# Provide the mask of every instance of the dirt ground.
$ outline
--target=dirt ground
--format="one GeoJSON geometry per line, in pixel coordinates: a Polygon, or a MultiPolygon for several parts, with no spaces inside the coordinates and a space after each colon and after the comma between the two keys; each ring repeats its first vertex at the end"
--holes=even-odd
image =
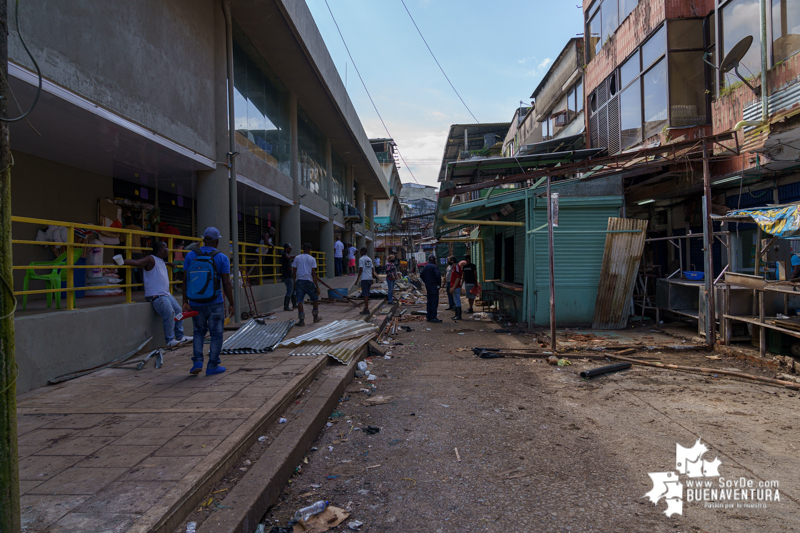
{"type": "MultiPolygon", "coordinates": [[[[389,359],[374,357],[367,361],[377,380],[355,379],[298,472],[264,519],[267,533],[274,525],[285,525],[297,509],[323,498],[351,514],[337,530],[347,530],[349,521],[363,521],[360,531],[376,532],[557,531],[688,531],[800,531],[800,463],[798,459],[798,393],[781,388],[741,380],[634,366],[631,370],[582,381],[579,371],[610,363],[581,360],[580,354],[568,354],[572,366],[551,366],[541,360],[509,357],[484,361],[470,350],[476,346],[518,348],[538,345],[535,337],[494,333],[496,324],[466,320],[455,324],[445,312],[444,323],[404,322],[414,330],[397,334],[389,359]],[[702,502],[684,502],[682,514],[665,515],[666,500],[654,504],[644,495],[654,487],[647,473],[676,470],[676,443],[689,448],[699,439],[709,448],[702,460],[720,459],[719,473],[724,479],[745,478],[779,483],[780,502],[767,502],[765,507],[706,508],[702,502]],[[380,433],[368,434],[362,428],[380,426],[380,433]]],[[[703,351],[648,352],[646,357],[664,362],[737,370],[774,377],[734,358],[708,359],[703,351]]],[[[654,333],[645,328],[638,333],[651,339],[654,333]]]]}

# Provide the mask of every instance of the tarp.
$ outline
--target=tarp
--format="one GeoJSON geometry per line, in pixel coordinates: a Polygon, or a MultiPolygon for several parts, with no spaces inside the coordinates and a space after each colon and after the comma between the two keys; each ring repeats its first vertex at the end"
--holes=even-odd
{"type": "Polygon", "coordinates": [[[785,207],[770,209],[738,210],[729,212],[726,216],[733,217],[750,217],[764,232],[777,237],[786,238],[800,237],[800,205],[790,205],[785,207]]]}

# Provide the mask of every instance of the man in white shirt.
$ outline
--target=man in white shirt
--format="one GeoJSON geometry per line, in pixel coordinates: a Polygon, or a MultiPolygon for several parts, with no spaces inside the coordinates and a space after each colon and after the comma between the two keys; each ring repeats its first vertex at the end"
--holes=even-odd
{"type": "Polygon", "coordinates": [[[361,283],[362,297],[364,300],[364,309],[360,314],[365,315],[369,315],[369,298],[372,282],[373,284],[373,276],[378,279],[376,274],[373,274],[374,268],[372,260],[367,255],[367,247],[362,247],[360,251],[358,274],[358,278],[361,283]]]}
{"type": "Polygon", "coordinates": [[[181,307],[169,291],[169,280],[167,267],[175,267],[172,263],[164,262],[168,257],[168,251],[167,244],[162,241],[155,241],[152,250],[152,254],[139,259],[133,259],[125,260],[123,264],[142,269],[145,295],[145,300],[151,303],[155,311],[161,316],[166,344],[169,348],[194,340],[192,336],[184,336],[183,321],[175,321],[175,316],[180,315],[182,311],[181,307]]]}
{"type": "Polygon", "coordinates": [[[302,248],[303,253],[295,257],[292,263],[292,273],[294,281],[298,311],[298,321],[296,325],[301,326],[305,326],[305,316],[303,303],[305,295],[308,295],[313,305],[313,322],[316,323],[320,321],[318,307],[319,295],[320,291],[316,260],[310,255],[311,247],[311,243],[305,243],[302,248]]]}
{"type": "Polygon", "coordinates": [[[351,242],[348,252],[348,268],[349,272],[348,275],[354,275],[356,271],[356,256],[357,248],[351,242]]]}
{"type": "Polygon", "coordinates": [[[336,278],[343,274],[343,256],[344,244],[341,240],[341,236],[337,234],[334,246],[335,274],[336,278]]]}

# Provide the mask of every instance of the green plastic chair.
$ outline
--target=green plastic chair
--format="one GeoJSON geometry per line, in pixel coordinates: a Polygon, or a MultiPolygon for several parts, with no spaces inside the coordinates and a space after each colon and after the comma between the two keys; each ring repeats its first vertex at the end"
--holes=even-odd
{"type": "MultiPolygon", "coordinates": [[[[53,267],[66,266],[67,253],[65,252],[52,261],[33,262],[28,265],[31,268],[27,269],[23,284],[23,290],[27,291],[29,287],[29,282],[38,280],[45,281],[46,285],[45,289],[61,289],[61,283],[67,279],[68,269],[58,268],[53,267]],[[49,274],[36,274],[37,269],[46,269],[49,267],[54,269],[49,274]]],[[[73,264],[79,260],[83,251],[80,247],[73,251],[74,258],[73,264]]],[[[59,290],[55,292],[56,298],[56,305],[57,309],[61,309],[61,291],[59,290]]],[[[47,307],[51,307],[53,293],[46,293],[47,307]]],[[[28,296],[26,293],[23,297],[23,310],[26,310],[28,296]]]]}

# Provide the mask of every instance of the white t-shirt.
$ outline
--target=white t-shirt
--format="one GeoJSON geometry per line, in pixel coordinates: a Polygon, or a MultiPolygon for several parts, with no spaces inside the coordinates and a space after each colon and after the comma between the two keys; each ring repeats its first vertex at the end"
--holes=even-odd
{"type": "Polygon", "coordinates": [[[297,269],[296,274],[296,281],[304,280],[313,281],[313,269],[317,267],[316,260],[310,255],[303,253],[303,254],[296,256],[292,263],[292,267],[297,269]]]}
{"type": "Polygon", "coordinates": [[[353,258],[355,257],[355,252],[356,254],[357,248],[355,247],[350,247],[348,250],[349,253],[348,258],[352,259],[353,258]]]}
{"type": "Polygon", "coordinates": [[[358,265],[362,270],[360,281],[373,281],[373,263],[371,259],[366,255],[359,257],[358,265]]]}
{"type": "Polygon", "coordinates": [[[334,257],[337,258],[342,258],[343,256],[344,244],[340,241],[335,241],[334,246],[334,257]]]}
{"type": "Polygon", "coordinates": [[[379,267],[381,263],[379,257],[376,257],[374,262],[375,266],[379,267]]]}
{"type": "Polygon", "coordinates": [[[167,267],[162,259],[153,255],[155,266],[149,271],[143,268],[143,277],[145,292],[145,297],[162,296],[169,296],[169,283],[167,267]]]}

